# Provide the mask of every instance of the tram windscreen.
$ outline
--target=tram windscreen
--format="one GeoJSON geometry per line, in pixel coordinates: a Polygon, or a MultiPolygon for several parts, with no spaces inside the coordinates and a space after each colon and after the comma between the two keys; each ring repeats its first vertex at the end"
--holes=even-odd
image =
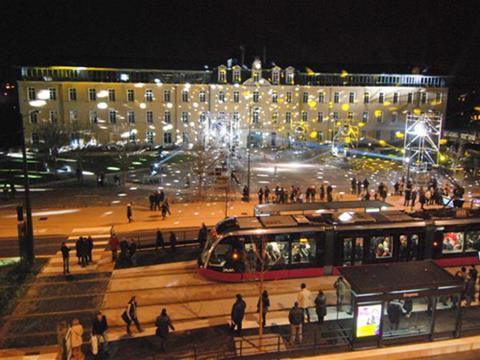
{"type": "Polygon", "coordinates": [[[446,232],[443,234],[443,238],[442,253],[456,253],[463,252],[464,244],[464,236],[463,232],[446,232]]]}

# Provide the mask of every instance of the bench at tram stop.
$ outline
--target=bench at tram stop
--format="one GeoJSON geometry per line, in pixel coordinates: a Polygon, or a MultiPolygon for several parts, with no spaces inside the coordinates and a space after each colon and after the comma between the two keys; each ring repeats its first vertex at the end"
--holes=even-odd
{"type": "Polygon", "coordinates": [[[339,270],[344,278],[351,296],[351,304],[353,311],[349,323],[352,330],[350,339],[353,348],[358,348],[376,346],[380,347],[385,344],[393,344],[398,342],[419,341],[430,341],[440,338],[455,338],[461,335],[461,296],[463,289],[463,280],[457,278],[431,260],[426,261],[391,263],[346,267],[339,270]]]}

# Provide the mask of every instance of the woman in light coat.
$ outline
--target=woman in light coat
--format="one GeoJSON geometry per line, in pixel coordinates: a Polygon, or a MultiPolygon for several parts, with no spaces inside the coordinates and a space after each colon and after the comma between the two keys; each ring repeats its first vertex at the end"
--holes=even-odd
{"type": "Polygon", "coordinates": [[[71,333],[71,337],[70,338],[72,351],[73,359],[78,360],[83,360],[84,356],[82,352],[81,347],[83,343],[83,328],[78,319],[74,319],[72,322],[72,325],[70,329],[71,333]]]}

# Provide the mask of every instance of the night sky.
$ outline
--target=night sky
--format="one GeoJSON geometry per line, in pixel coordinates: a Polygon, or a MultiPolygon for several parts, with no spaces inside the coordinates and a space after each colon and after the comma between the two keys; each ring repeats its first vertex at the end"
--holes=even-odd
{"type": "Polygon", "coordinates": [[[478,20],[480,1],[403,1],[399,0],[353,1],[279,1],[210,1],[206,0],[192,1],[72,1],[11,1],[1,0],[0,5],[1,23],[0,50],[0,65],[33,64],[59,64],[201,69],[204,65],[217,66],[231,57],[240,57],[239,45],[245,45],[248,65],[255,55],[262,55],[264,45],[267,50],[267,60],[284,67],[294,65],[301,69],[308,65],[316,71],[338,71],[367,72],[410,71],[415,65],[430,74],[473,75],[480,78],[475,55],[480,43],[478,20]]]}

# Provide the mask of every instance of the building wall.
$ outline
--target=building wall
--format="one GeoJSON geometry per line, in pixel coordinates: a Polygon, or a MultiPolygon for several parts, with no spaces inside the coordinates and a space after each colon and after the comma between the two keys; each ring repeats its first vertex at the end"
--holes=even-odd
{"type": "MultiPolygon", "coordinates": [[[[24,118],[26,140],[29,144],[41,123],[51,123],[50,112],[54,111],[57,124],[69,133],[86,139],[93,138],[99,144],[113,143],[129,137],[136,130],[135,141],[141,144],[147,143],[147,132],[152,132],[152,142],[157,145],[169,145],[165,136],[170,137],[172,143],[182,144],[187,143],[194,144],[205,137],[205,129],[214,122],[222,123],[237,136],[237,144],[244,147],[249,127],[251,132],[261,134],[262,145],[271,146],[273,136],[277,147],[286,144],[289,137],[323,141],[331,139],[335,114],[340,121],[351,115],[356,122],[361,120],[364,125],[361,129],[365,141],[382,139],[388,142],[395,139],[395,132],[404,130],[406,112],[418,112],[437,111],[445,117],[448,89],[443,87],[347,86],[272,85],[267,81],[254,82],[249,79],[240,84],[185,84],[94,82],[18,81],[20,110],[24,118]],[[29,105],[28,88],[34,88],[37,95],[40,90],[55,89],[56,99],[48,100],[46,105],[39,109],[37,124],[32,124],[28,115],[35,108],[29,105]],[[89,100],[89,88],[96,91],[96,100],[89,100]],[[109,111],[116,111],[116,123],[111,123],[109,111]],[[71,100],[69,96],[70,89],[76,89],[76,100],[71,100]],[[129,101],[126,94],[129,90],[134,92],[134,101],[129,101]],[[90,116],[91,111],[96,111],[98,121],[92,122],[90,116]],[[128,112],[133,112],[135,119],[134,124],[128,121],[128,112]],[[370,103],[364,103],[364,93],[369,93],[370,103]],[[109,90],[115,91],[115,100],[109,99],[109,90]],[[146,94],[147,90],[152,92],[152,101],[148,101],[146,94]],[[147,124],[147,112],[151,112],[152,122],[147,124]],[[259,123],[252,123],[257,111],[259,116],[259,123]],[[165,122],[166,112],[170,113],[170,123],[165,122]],[[426,103],[421,101],[423,92],[427,93],[426,103]],[[413,97],[411,104],[407,101],[409,92],[413,97]],[[200,97],[200,92],[205,92],[205,102],[200,97]],[[398,93],[398,102],[394,101],[394,93],[398,93]],[[165,92],[170,92],[170,102],[166,97],[165,92]],[[384,98],[383,103],[378,102],[382,93],[384,98]],[[339,96],[338,102],[334,101],[336,92],[339,96]],[[186,100],[182,94],[185,90],[188,95],[186,100]],[[238,91],[238,102],[233,98],[238,91]],[[272,101],[275,93],[277,97],[277,102],[272,101]],[[72,118],[73,111],[77,114],[76,119],[72,118]],[[368,120],[364,119],[364,113],[368,114],[368,120]],[[239,120],[233,118],[237,112],[239,120]],[[287,116],[291,116],[291,121],[287,122],[287,116]],[[202,113],[206,120],[202,122],[202,113]],[[106,108],[99,108],[98,103],[106,108]],[[376,119],[381,112],[381,119],[376,119]],[[324,94],[322,102],[320,93],[324,94]],[[350,99],[351,92],[355,98],[350,99]],[[223,116],[225,120],[217,120],[223,116]],[[256,97],[258,91],[258,103],[256,97]]],[[[218,136],[216,132],[209,136],[218,136]]]]}

